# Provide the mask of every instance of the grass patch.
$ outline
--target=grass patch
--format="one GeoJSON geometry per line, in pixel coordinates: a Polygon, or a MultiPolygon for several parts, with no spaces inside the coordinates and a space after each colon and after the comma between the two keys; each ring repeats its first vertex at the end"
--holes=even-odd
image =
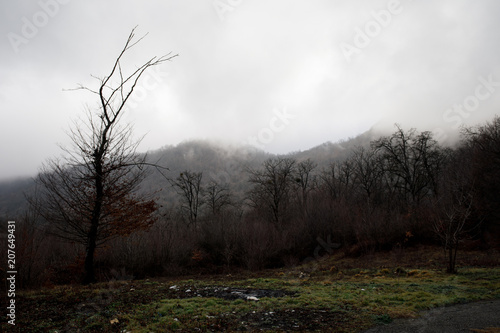
{"type": "Polygon", "coordinates": [[[373,317],[374,321],[378,324],[388,324],[392,322],[393,321],[391,317],[389,315],[385,314],[381,315],[377,315],[373,317]]]}
{"type": "MultiPolygon", "coordinates": [[[[204,278],[200,279],[128,281],[110,284],[99,284],[88,287],[70,286],[34,291],[22,291],[18,293],[16,301],[19,306],[16,328],[24,332],[46,332],[80,330],[84,332],[113,332],[130,331],[134,332],[173,331],[186,332],[232,330],[286,331],[323,330],[335,327],[337,332],[351,332],[361,330],[376,324],[386,324],[397,318],[414,317],[422,310],[471,301],[500,298],[500,268],[462,268],[458,275],[449,275],[433,269],[405,269],[406,275],[394,268],[349,269],[339,268],[343,273],[340,279],[337,270],[330,272],[329,267],[326,273],[321,271],[309,274],[305,280],[294,273],[274,272],[271,277],[204,278]],[[287,291],[280,297],[261,297],[258,301],[241,298],[231,299],[202,295],[205,291],[218,290],[222,288],[245,288],[287,291]]],[[[2,329],[7,328],[2,322],[2,329]]]]}

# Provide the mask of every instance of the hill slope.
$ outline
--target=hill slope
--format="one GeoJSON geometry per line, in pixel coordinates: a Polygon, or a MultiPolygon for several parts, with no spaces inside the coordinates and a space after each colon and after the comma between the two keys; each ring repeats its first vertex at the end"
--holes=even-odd
{"type": "MultiPolygon", "coordinates": [[[[194,172],[203,172],[203,182],[207,183],[211,181],[228,185],[233,194],[241,199],[248,187],[246,170],[258,168],[265,160],[277,156],[249,146],[232,146],[200,140],[182,142],[176,146],[166,146],[160,149],[148,153],[148,161],[169,169],[151,170],[150,174],[141,185],[142,191],[158,191],[158,200],[163,204],[176,200],[176,193],[166,178],[174,179],[182,172],[186,170],[194,172]]],[[[355,146],[368,146],[370,141],[376,139],[378,134],[374,131],[370,130],[356,137],[335,143],[328,142],[308,150],[290,153],[286,156],[299,161],[305,160],[309,158],[318,164],[318,171],[326,167],[334,161],[344,160],[355,146]]],[[[0,182],[0,215],[7,219],[13,219],[21,214],[26,207],[26,201],[23,194],[33,192],[34,184],[32,177],[17,180],[0,182]]]]}

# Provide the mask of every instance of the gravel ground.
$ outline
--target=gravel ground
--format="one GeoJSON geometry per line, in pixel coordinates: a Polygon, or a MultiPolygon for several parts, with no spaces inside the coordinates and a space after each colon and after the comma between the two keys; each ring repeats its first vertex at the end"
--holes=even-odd
{"type": "Polygon", "coordinates": [[[473,332],[484,333],[500,332],[500,300],[494,300],[463,304],[433,309],[429,311],[422,312],[420,317],[415,319],[399,319],[387,325],[378,326],[364,332],[365,333],[438,333],[473,332]]]}

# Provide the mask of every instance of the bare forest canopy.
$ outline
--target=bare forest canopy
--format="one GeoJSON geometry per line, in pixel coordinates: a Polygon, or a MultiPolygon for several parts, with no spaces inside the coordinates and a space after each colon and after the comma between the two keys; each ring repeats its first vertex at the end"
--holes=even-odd
{"type": "MultiPolygon", "coordinates": [[[[237,192],[244,193],[248,186],[246,174],[243,170],[247,167],[256,167],[269,158],[278,156],[250,146],[232,146],[201,140],[191,140],[179,144],[175,146],[169,145],[157,150],[147,153],[148,161],[156,163],[171,170],[163,174],[152,171],[142,184],[142,188],[161,190],[157,197],[160,202],[167,203],[176,199],[176,193],[164,176],[177,176],[182,170],[190,170],[204,173],[204,178],[225,181],[237,192]]],[[[369,146],[371,140],[377,137],[372,129],[356,137],[334,143],[329,142],[302,152],[292,152],[286,156],[300,160],[310,158],[318,162],[320,167],[327,167],[331,162],[345,160],[354,146],[369,146]]],[[[33,189],[34,183],[32,178],[18,178],[20,179],[0,181],[0,216],[6,219],[13,219],[17,216],[22,215],[27,206],[24,194],[30,193],[33,189]]]]}
{"type": "MultiPolygon", "coordinates": [[[[321,243],[328,253],[340,249],[348,255],[407,247],[417,244],[443,244],[449,256],[448,272],[454,272],[457,247],[466,241],[475,243],[480,248],[500,247],[500,118],[496,117],[489,122],[462,130],[462,140],[454,147],[442,147],[429,133],[397,126],[392,134],[381,136],[370,131],[355,138],[334,144],[328,143],[306,151],[277,156],[249,147],[222,146],[204,141],[190,141],[146,154],[150,164],[166,168],[151,167],[136,194],[153,192],[159,208],[157,221],[147,229],[114,239],[98,250],[96,265],[99,279],[106,279],[112,270],[124,270],[135,277],[186,273],[193,269],[214,272],[219,267],[238,267],[257,269],[297,264],[311,256],[321,243]]],[[[29,285],[78,281],[83,248],[54,239],[50,232],[50,221],[44,221],[28,210],[22,193],[32,191],[32,181],[23,180],[0,185],[1,213],[5,219],[17,219],[24,236],[29,240],[25,254],[33,257],[22,261],[32,263],[23,283],[29,285]],[[61,257],[54,259],[54,253],[59,253],[61,257]]]]}

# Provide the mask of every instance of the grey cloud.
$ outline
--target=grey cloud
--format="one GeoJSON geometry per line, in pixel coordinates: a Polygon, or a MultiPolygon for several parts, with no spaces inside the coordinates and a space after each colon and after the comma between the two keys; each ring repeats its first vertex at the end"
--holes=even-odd
{"type": "MultiPolygon", "coordinates": [[[[479,78],[491,76],[500,82],[500,42],[498,38],[500,5],[497,1],[487,0],[478,4],[468,1],[398,1],[402,11],[396,15],[348,62],[340,47],[343,42],[353,44],[357,28],[362,29],[379,13],[390,6],[391,0],[335,2],[323,0],[307,1],[241,1],[220,18],[213,1],[165,1],[159,2],[46,0],[26,1],[1,3],[0,108],[2,116],[0,140],[11,144],[0,147],[4,162],[0,168],[0,177],[34,173],[44,159],[58,153],[56,142],[66,143],[64,129],[84,111],[84,106],[95,107],[93,96],[82,92],[62,92],[62,88],[73,88],[79,83],[91,86],[96,83],[89,74],[106,75],[131,28],[139,24],[138,34],[150,32],[139,47],[129,54],[127,67],[132,68],[151,56],[170,52],[179,53],[180,57],[162,67],[162,80],[133,106],[125,120],[134,123],[137,136],[148,133],[141,146],[143,151],[193,138],[212,138],[239,143],[268,129],[275,108],[285,108],[297,117],[264,146],[268,151],[284,153],[355,135],[375,125],[390,128],[394,122],[431,129],[453,130],[458,114],[446,114],[447,110],[474,93],[479,78]],[[58,10],[27,44],[19,44],[19,52],[15,53],[7,35],[11,32],[21,34],[24,17],[30,20],[44,5],[60,1],[58,10]]],[[[464,124],[485,120],[498,112],[500,93],[499,88],[460,121],[464,124]]]]}

